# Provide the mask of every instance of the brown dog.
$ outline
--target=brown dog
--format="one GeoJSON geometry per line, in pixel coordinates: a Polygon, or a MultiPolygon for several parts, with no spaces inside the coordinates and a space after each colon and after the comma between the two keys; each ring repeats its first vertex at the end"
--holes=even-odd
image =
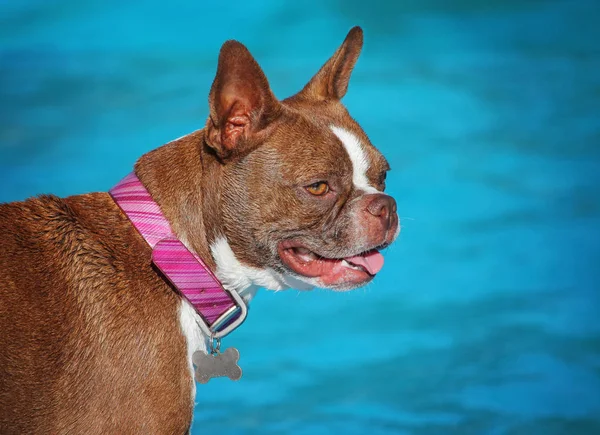
{"type": "MultiPolygon", "coordinates": [[[[223,45],[209,99],[210,116],[205,127],[140,157],[134,171],[162,211],[179,240],[200,257],[228,290],[242,295],[246,303],[260,286],[271,289],[321,287],[347,290],[368,283],[383,265],[377,250],[393,242],[399,231],[395,201],[383,192],[388,164],[340,102],[362,47],[362,30],[354,27],[338,50],[299,93],[280,102],[275,98],[260,67],[242,44],[231,40],[223,45]]],[[[151,265],[152,250],[108,193],[92,193],[64,198],[47,195],[0,206],[0,434],[99,433],[183,434],[190,429],[195,395],[191,355],[195,350],[207,350],[207,338],[198,326],[199,316],[190,303],[151,265]]]]}

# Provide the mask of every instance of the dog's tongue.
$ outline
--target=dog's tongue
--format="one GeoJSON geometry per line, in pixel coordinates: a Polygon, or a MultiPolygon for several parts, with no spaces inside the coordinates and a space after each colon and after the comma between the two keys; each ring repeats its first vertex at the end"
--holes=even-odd
{"type": "Polygon", "coordinates": [[[377,250],[373,250],[358,256],[350,257],[344,259],[348,262],[356,266],[361,266],[365,268],[370,275],[374,275],[379,272],[382,268],[384,263],[384,259],[382,255],[377,250]]]}

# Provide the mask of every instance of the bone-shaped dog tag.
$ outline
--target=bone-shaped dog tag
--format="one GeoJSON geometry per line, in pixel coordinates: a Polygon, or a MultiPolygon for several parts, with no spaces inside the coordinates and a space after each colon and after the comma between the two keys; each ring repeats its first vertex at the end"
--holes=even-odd
{"type": "Polygon", "coordinates": [[[222,353],[205,353],[201,351],[194,352],[192,359],[196,367],[195,374],[195,379],[200,383],[205,384],[212,378],[225,376],[232,380],[236,381],[240,379],[242,375],[242,370],[237,364],[240,356],[239,351],[235,348],[228,348],[222,353]]]}

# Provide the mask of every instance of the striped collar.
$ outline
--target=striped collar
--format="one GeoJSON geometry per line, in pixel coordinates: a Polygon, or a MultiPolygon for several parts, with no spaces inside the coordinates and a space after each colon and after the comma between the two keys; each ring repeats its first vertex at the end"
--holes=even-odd
{"type": "Polygon", "coordinates": [[[247,314],[247,306],[237,292],[225,290],[220,282],[196,253],[188,249],[173,232],[159,206],[135,174],[131,173],[109,191],[111,196],[152,249],[151,262],[162,272],[163,278],[172,284],[194,307],[204,322],[199,325],[209,337],[216,339],[223,337],[236,328],[244,321],[247,314]]]}

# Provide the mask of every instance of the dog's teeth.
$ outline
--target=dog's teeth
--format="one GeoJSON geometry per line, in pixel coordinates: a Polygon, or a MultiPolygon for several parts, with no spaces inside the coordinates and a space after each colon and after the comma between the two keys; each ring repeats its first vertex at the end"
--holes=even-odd
{"type": "Polygon", "coordinates": [[[358,270],[362,270],[361,268],[352,264],[348,262],[344,259],[341,263],[344,267],[347,267],[351,269],[358,270]]]}
{"type": "Polygon", "coordinates": [[[298,256],[303,260],[309,262],[307,261],[312,261],[316,259],[317,258],[315,254],[311,251],[305,248],[300,248],[295,249],[298,256]]]}

